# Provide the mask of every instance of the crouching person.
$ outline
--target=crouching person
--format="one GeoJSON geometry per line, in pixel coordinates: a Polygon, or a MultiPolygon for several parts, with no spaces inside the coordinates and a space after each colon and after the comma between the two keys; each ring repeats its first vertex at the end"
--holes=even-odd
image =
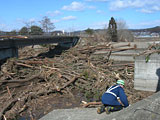
{"type": "Polygon", "coordinates": [[[101,100],[102,98],[102,103],[103,105],[97,109],[97,113],[100,114],[103,112],[106,112],[108,114],[111,112],[118,111],[122,109],[124,108],[122,107],[127,107],[129,106],[126,94],[125,93],[123,88],[124,86],[124,81],[122,80],[117,80],[117,84],[108,88],[106,92],[103,94],[101,100]]]}

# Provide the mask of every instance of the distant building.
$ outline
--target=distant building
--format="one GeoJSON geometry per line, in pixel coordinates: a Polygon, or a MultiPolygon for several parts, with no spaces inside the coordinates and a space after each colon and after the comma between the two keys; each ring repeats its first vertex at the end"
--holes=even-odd
{"type": "Polygon", "coordinates": [[[51,33],[53,34],[51,35],[55,36],[59,36],[64,35],[64,31],[55,31],[51,33]]]}
{"type": "Polygon", "coordinates": [[[133,37],[160,37],[160,33],[156,33],[146,32],[133,32],[131,33],[135,36],[133,37]]]}
{"type": "Polygon", "coordinates": [[[6,35],[6,32],[0,31],[0,35],[6,35]]]}
{"type": "Polygon", "coordinates": [[[151,33],[151,36],[154,37],[160,37],[160,34],[158,33],[151,33]]]}

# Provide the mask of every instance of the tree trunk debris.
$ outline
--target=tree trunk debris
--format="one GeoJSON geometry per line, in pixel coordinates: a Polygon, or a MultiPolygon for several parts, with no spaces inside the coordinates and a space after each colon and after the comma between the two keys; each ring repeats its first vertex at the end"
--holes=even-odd
{"type": "MultiPolygon", "coordinates": [[[[121,79],[125,80],[126,85],[125,90],[129,100],[130,104],[134,103],[154,93],[151,92],[145,92],[134,90],[133,82],[134,66],[134,62],[117,62],[110,59],[112,52],[119,51],[124,51],[134,49],[136,49],[136,46],[132,47],[130,44],[115,46],[113,47],[112,43],[108,43],[103,45],[98,45],[91,41],[85,45],[79,45],[62,52],[60,56],[57,50],[46,51],[49,50],[43,47],[38,51],[35,49],[30,47],[26,47],[19,50],[19,59],[11,58],[6,61],[1,67],[0,76],[0,109],[0,119],[14,119],[18,115],[25,113],[32,115],[32,119],[34,117],[31,113],[31,110],[36,108],[31,104],[34,100],[39,101],[44,97],[45,98],[51,95],[58,94],[68,94],[75,99],[73,92],[77,90],[81,92],[87,101],[87,103],[82,105],[82,107],[95,107],[102,104],[100,101],[101,95],[105,92],[106,88],[115,83],[117,79],[121,79]],[[108,52],[105,57],[101,55],[95,56],[93,53],[99,50],[108,52]],[[54,55],[54,57],[50,57],[50,55],[54,55]]],[[[36,102],[36,106],[41,103],[36,102]]]]}

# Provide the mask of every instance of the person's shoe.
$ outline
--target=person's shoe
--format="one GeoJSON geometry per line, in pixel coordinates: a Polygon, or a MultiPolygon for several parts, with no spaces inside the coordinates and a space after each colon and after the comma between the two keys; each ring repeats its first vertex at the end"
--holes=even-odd
{"type": "Polygon", "coordinates": [[[111,112],[110,111],[110,107],[106,107],[105,110],[106,114],[110,114],[111,112]]]}
{"type": "Polygon", "coordinates": [[[105,107],[103,106],[97,108],[97,113],[100,114],[104,112],[105,111],[105,107]]]}

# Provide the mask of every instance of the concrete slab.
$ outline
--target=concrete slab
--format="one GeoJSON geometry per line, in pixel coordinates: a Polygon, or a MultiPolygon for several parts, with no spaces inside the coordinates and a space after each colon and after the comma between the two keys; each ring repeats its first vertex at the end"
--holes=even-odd
{"type": "Polygon", "coordinates": [[[160,92],[158,92],[153,95],[147,98],[132,105],[120,111],[112,113],[108,115],[105,113],[100,114],[100,115],[96,113],[96,108],[83,108],[67,109],[63,109],[55,110],[51,112],[45,116],[40,119],[41,120],[160,120],[160,92]]]}
{"type": "MultiPolygon", "coordinates": [[[[115,48],[122,48],[120,49],[124,48],[126,49],[130,48],[134,48],[136,45],[136,49],[122,51],[118,51],[112,52],[111,57],[110,55],[110,59],[112,59],[116,61],[135,61],[135,60],[134,56],[145,51],[146,49],[147,51],[148,46],[153,44],[154,43],[158,44],[159,42],[160,44],[160,41],[153,41],[149,42],[150,41],[146,42],[118,42],[112,43],[112,46],[115,48]],[[126,46],[126,45],[130,45],[131,46],[126,46]]],[[[103,55],[107,57],[109,51],[101,50],[103,51],[96,51],[95,50],[94,55],[103,55]]]]}
{"type": "Polygon", "coordinates": [[[97,109],[95,108],[77,108],[73,109],[64,109],[54,110],[45,116],[40,119],[41,120],[100,120],[106,117],[107,115],[106,113],[98,114],[96,112],[97,109]]]}

